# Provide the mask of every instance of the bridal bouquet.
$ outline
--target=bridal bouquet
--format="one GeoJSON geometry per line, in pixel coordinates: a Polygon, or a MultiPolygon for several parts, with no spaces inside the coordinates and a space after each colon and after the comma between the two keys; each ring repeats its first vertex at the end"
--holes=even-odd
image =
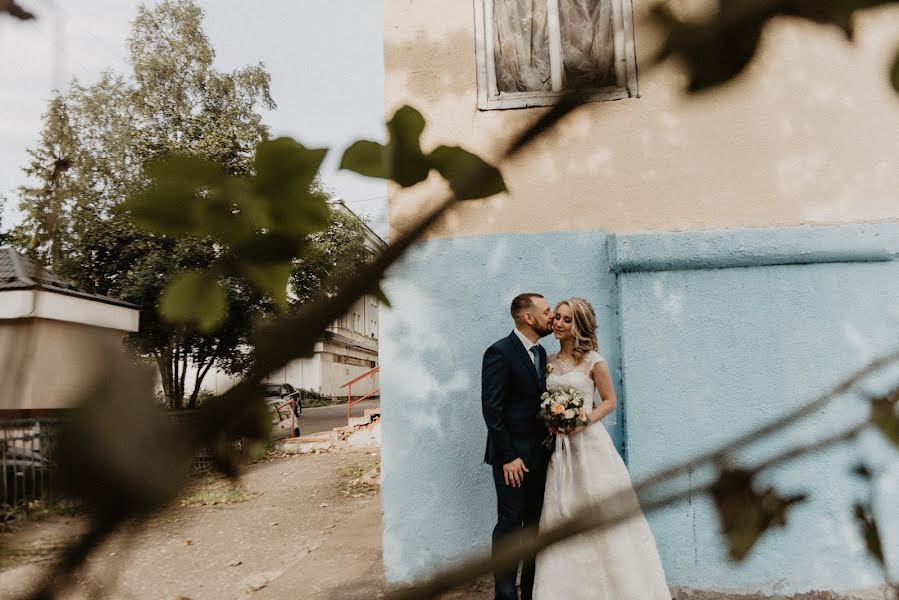
{"type": "MultiPolygon", "coordinates": [[[[590,420],[585,407],[585,398],[581,392],[573,388],[568,388],[544,392],[541,397],[539,416],[549,428],[562,431],[573,429],[579,426],[590,424],[590,420]]],[[[548,449],[552,446],[553,438],[550,434],[544,442],[548,449]]]]}

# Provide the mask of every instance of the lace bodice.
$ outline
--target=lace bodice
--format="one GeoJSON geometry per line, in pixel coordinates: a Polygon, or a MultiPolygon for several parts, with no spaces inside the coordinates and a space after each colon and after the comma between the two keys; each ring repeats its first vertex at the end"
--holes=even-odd
{"type": "MultiPolygon", "coordinates": [[[[569,361],[559,359],[557,354],[550,355],[547,363],[553,367],[547,378],[547,390],[553,390],[568,388],[574,388],[582,393],[586,399],[595,402],[594,395],[595,386],[590,373],[596,363],[606,361],[597,351],[589,351],[577,365],[569,361]]],[[[592,409],[592,404],[587,408],[588,412],[592,409]]]]}

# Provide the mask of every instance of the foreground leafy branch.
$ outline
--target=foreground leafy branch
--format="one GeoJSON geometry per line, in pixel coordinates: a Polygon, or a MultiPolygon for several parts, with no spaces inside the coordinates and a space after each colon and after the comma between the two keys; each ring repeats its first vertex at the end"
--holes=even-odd
{"type": "MultiPolygon", "coordinates": [[[[377,292],[387,270],[460,200],[482,198],[506,189],[498,169],[463,149],[444,145],[426,154],[419,143],[425,120],[413,109],[404,106],[388,124],[389,140],[385,145],[367,141],[357,143],[343,156],[342,166],[370,176],[386,177],[407,188],[424,180],[433,169],[448,181],[452,193],[420,218],[371,263],[327,287],[334,293],[257,328],[254,361],[243,381],[203,406],[196,422],[177,431],[157,413],[147,412],[127,433],[111,426],[108,415],[139,405],[152,408],[151,382],[142,382],[140,370],[120,355],[108,351],[107,370],[85,397],[64,431],[62,457],[70,495],[83,499],[91,514],[91,528],[82,539],[71,546],[29,598],[52,598],[99,545],[124,524],[139,523],[168,504],[183,487],[190,458],[199,447],[211,447],[220,470],[236,476],[240,457],[233,443],[263,440],[268,428],[258,385],[268,373],[310,353],[321,332],[364,294],[377,292]]],[[[230,174],[211,162],[196,162],[196,156],[166,157],[147,173],[154,186],[133,197],[130,209],[145,225],[163,235],[205,234],[230,248],[209,270],[187,274],[167,291],[164,311],[175,321],[211,327],[221,319],[223,297],[216,287],[221,277],[240,273],[278,302],[287,282],[284,265],[303,253],[299,235],[321,230],[323,220],[314,201],[304,204],[324,151],[306,149],[292,140],[281,139],[259,149],[253,174],[230,174]]],[[[688,66],[692,91],[705,89],[737,76],[756,52],[762,27],[774,16],[787,15],[838,26],[850,35],[853,15],[860,8],[897,3],[885,0],[810,2],[799,0],[742,0],[719,3],[719,12],[701,24],[683,21],[662,8],[652,14],[668,39],[657,59],[678,58],[688,66]]],[[[816,410],[810,405],[695,460],[672,467],[637,485],[634,491],[643,493],[699,464],[715,464],[720,478],[702,488],[720,502],[724,530],[731,533],[732,555],[743,556],[764,529],[783,521],[787,508],[801,499],[754,489],[753,478],[761,470],[852,437],[873,424],[895,442],[898,430],[895,395],[873,400],[870,418],[863,424],[804,447],[795,447],[776,460],[739,470],[721,466],[734,451],[816,410]]],[[[393,597],[427,597],[579,533],[624,520],[638,508],[635,493],[625,492],[536,537],[532,531],[521,547],[505,546],[497,563],[481,560],[438,577],[421,587],[396,593],[393,597]]],[[[517,156],[582,104],[575,90],[512,140],[502,160],[517,156]]],[[[865,369],[811,404],[820,406],[851,388],[866,375],[896,361],[895,354],[865,369]]],[[[870,549],[880,545],[870,508],[860,504],[854,511],[870,549]]],[[[663,494],[643,505],[647,511],[678,501],[696,490],[663,494]]],[[[891,69],[893,85],[899,89],[899,59],[891,69]]]]}

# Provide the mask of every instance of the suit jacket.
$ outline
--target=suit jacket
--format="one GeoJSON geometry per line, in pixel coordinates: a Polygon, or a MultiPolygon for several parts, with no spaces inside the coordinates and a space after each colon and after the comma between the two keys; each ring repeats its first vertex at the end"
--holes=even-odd
{"type": "MultiPolygon", "coordinates": [[[[549,454],[542,446],[542,442],[549,433],[538,415],[541,394],[546,390],[545,369],[538,377],[531,353],[527,351],[513,331],[509,336],[496,342],[487,349],[484,355],[482,369],[482,411],[488,431],[484,462],[496,466],[500,466],[520,457],[528,468],[547,461],[549,454]]],[[[540,346],[541,364],[546,366],[546,351],[540,346]]]]}

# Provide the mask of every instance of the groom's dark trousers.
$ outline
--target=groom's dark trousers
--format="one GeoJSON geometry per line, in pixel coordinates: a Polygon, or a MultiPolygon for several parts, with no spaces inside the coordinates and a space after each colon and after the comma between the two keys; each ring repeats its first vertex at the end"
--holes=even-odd
{"type": "MultiPolygon", "coordinates": [[[[485,460],[492,468],[497,500],[497,523],[493,531],[493,547],[507,535],[538,524],[542,508],[549,452],[541,445],[548,432],[538,417],[540,396],[545,390],[545,376],[535,368],[534,360],[514,331],[508,337],[496,342],[485,352],[482,369],[482,408],[488,431],[485,460]],[[512,487],[504,482],[503,465],[521,458],[528,470],[520,487],[512,487]]],[[[500,600],[514,600],[518,598],[515,586],[517,569],[495,573],[495,599],[500,600]]],[[[522,563],[521,586],[521,599],[528,600],[532,597],[535,569],[534,560],[522,563]]],[[[546,352],[539,347],[541,366],[546,364],[546,352]]]]}

